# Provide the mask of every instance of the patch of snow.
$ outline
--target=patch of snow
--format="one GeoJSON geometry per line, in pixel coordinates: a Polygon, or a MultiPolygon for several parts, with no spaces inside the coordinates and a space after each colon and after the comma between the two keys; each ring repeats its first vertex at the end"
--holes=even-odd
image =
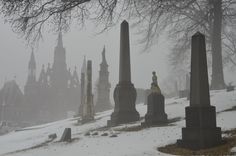
{"type": "MultiPolygon", "coordinates": [[[[99,113],[95,117],[96,121],[81,125],[77,124],[77,118],[72,118],[55,122],[37,126],[25,128],[20,131],[12,132],[6,135],[0,136],[0,155],[4,155],[8,153],[9,156],[63,156],[67,155],[70,156],[74,155],[93,156],[145,156],[164,155],[168,155],[157,151],[157,147],[163,146],[171,143],[175,143],[177,139],[181,139],[181,128],[185,126],[185,107],[189,105],[189,101],[184,98],[179,99],[175,98],[166,99],[166,105],[165,109],[169,119],[180,118],[181,120],[175,122],[168,126],[162,127],[153,127],[131,132],[118,131],[118,129],[131,127],[140,125],[142,121],[129,124],[125,124],[107,129],[105,127],[107,122],[110,118],[111,110],[99,113]],[[77,139],[70,143],[64,143],[58,142],[65,128],[72,128],[72,138],[77,139]],[[40,147],[31,149],[29,149],[35,146],[40,145],[48,141],[48,135],[53,133],[57,133],[58,138],[40,147]],[[97,135],[84,136],[89,131],[95,131],[99,133],[97,135]],[[104,133],[108,133],[108,136],[100,136],[104,133]],[[113,134],[117,134],[117,137],[109,137],[113,134]]],[[[213,91],[211,94],[211,105],[216,106],[217,116],[217,125],[223,129],[221,130],[226,130],[236,128],[236,123],[234,120],[236,117],[236,111],[232,111],[224,112],[224,110],[229,109],[236,105],[236,91],[231,92],[219,91],[213,91]]],[[[141,104],[136,106],[136,107],[142,118],[146,113],[147,109],[146,105],[141,104]]]]}

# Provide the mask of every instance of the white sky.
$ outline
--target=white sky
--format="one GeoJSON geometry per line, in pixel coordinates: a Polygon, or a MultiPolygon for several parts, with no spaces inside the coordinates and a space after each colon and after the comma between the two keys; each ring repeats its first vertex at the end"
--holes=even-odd
{"type": "MultiPolygon", "coordinates": [[[[110,81],[112,84],[112,89],[117,84],[118,80],[119,54],[120,27],[119,25],[100,35],[96,35],[97,30],[94,27],[90,26],[85,29],[81,30],[73,26],[68,33],[63,35],[64,47],[66,48],[67,66],[73,69],[75,64],[80,70],[83,59],[83,55],[87,55],[87,59],[92,59],[93,63],[93,82],[98,78],[99,65],[101,61],[101,54],[104,44],[106,47],[106,51],[107,61],[109,65],[110,81]]],[[[12,80],[16,74],[16,80],[22,89],[26,81],[28,64],[31,51],[31,48],[26,46],[24,39],[20,38],[12,30],[9,24],[4,24],[1,18],[0,25],[0,72],[0,86],[2,86],[5,79],[12,80]]],[[[169,51],[168,46],[168,41],[160,38],[158,46],[154,46],[149,53],[140,53],[142,48],[137,42],[138,38],[135,31],[130,27],[131,58],[131,59],[132,81],[137,88],[149,88],[151,81],[151,72],[155,70],[160,81],[166,77],[168,72],[167,68],[166,57],[169,51]]],[[[35,54],[37,66],[37,77],[41,69],[42,64],[52,63],[53,59],[54,48],[57,40],[57,34],[48,34],[44,36],[44,40],[40,43],[39,47],[35,50],[35,54]]]]}

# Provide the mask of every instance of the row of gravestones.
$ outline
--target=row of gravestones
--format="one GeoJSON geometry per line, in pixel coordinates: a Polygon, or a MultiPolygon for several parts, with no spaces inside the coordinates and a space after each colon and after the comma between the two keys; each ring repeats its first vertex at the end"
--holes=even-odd
{"type": "MultiPolygon", "coordinates": [[[[206,57],[205,36],[198,32],[192,36],[191,59],[190,86],[190,106],[186,107],[185,111],[186,121],[186,127],[182,129],[182,140],[177,140],[177,144],[182,147],[186,147],[192,149],[202,149],[218,145],[222,143],[221,128],[216,126],[216,114],[215,107],[210,105],[209,86],[208,81],[207,62],[206,57]]],[[[135,107],[136,91],[131,81],[130,54],[129,31],[129,25],[127,21],[123,21],[121,24],[120,39],[120,51],[119,74],[119,81],[115,88],[113,98],[114,96],[115,106],[114,111],[111,115],[111,119],[107,123],[108,126],[115,126],[121,124],[137,121],[141,118],[135,107]]],[[[167,116],[165,112],[164,103],[164,98],[158,85],[155,73],[154,71],[151,86],[151,92],[148,96],[148,110],[145,116],[145,122],[141,125],[151,125],[160,124],[168,122],[167,116]]],[[[94,111],[92,107],[93,106],[92,84],[92,78],[91,74],[92,72],[91,61],[88,61],[87,71],[87,93],[86,102],[88,106],[84,108],[85,115],[82,118],[82,122],[86,122],[94,120],[94,111]]]]}
{"type": "MultiPolygon", "coordinates": [[[[209,86],[208,81],[207,62],[206,57],[205,36],[198,32],[192,36],[191,61],[190,88],[190,106],[186,107],[185,111],[186,121],[186,127],[182,129],[182,140],[177,140],[177,144],[182,147],[186,147],[192,149],[202,149],[212,147],[222,143],[221,128],[216,126],[216,114],[215,107],[210,105],[209,86]]],[[[137,121],[141,118],[135,107],[136,91],[131,81],[130,60],[129,28],[128,22],[124,20],[121,24],[120,39],[120,48],[119,83],[115,86],[114,95],[115,106],[114,111],[111,115],[111,120],[107,121],[108,126],[114,126],[120,124],[137,121]]],[[[167,122],[167,116],[164,110],[164,96],[162,95],[157,83],[155,72],[153,74],[153,81],[151,85],[151,92],[148,96],[148,110],[146,115],[144,125],[148,124],[149,125],[158,124],[167,122]]]]}

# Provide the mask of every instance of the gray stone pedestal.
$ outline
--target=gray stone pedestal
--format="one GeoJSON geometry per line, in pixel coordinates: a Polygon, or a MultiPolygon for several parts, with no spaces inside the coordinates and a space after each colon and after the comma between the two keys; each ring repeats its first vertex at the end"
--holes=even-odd
{"type": "Polygon", "coordinates": [[[138,112],[137,112],[135,108],[135,104],[136,96],[137,96],[136,91],[132,83],[118,83],[114,91],[114,97],[115,103],[116,103],[114,112],[111,115],[111,120],[108,120],[107,122],[108,126],[114,126],[119,124],[131,122],[139,120],[140,117],[138,112]]]}
{"type": "Polygon", "coordinates": [[[213,147],[222,143],[221,131],[221,127],[216,127],[216,115],[215,108],[214,106],[211,106],[207,107],[187,107],[185,108],[186,114],[186,127],[182,129],[182,140],[178,140],[177,143],[179,146],[192,149],[195,150],[213,147]]]}
{"type": "Polygon", "coordinates": [[[145,126],[147,126],[163,124],[167,122],[167,114],[165,112],[164,108],[165,100],[163,95],[161,94],[155,93],[157,92],[152,92],[148,97],[148,107],[147,114],[145,116],[145,122],[141,124],[145,126]]]}

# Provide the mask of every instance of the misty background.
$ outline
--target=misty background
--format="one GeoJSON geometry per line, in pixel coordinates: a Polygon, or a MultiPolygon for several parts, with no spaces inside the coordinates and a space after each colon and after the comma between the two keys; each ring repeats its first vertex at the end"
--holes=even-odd
{"type": "MultiPolygon", "coordinates": [[[[74,25],[67,33],[63,33],[63,44],[66,49],[66,55],[67,67],[73,70],[75,65],[77,66],[79,74],[85,54],[87,59],[91,59],[93,64],[93,89],[98,76],[98,72],[100,68],[101,58],[102,60],[101,54],[104,44],[106,48],[106,56],[109,67],[110,74],[109,79],[112,85],[112,89],[111,93],[113,93],[113,88],[118,82],[119,61],[120,31],[119,25],[118,25],[103,33],[99,33],[100,29],[96,29],[93,24],[87,24],[86,28],[80,29],[74,25]]],[[[160,38],[158,45],[153,46],[149,52],[142,51],[143,47],[138,42],[140,36],[134,28],[130,27],[131,60],[132,76],[132,81],[136,88],[143,88],[145,89],[150,88],[151,78],[151,72],[155,70],[157,72],[158,80],[161,81],[166,78],[168,72],[169,72],[167,60],[167,55],[169,52],[168,43],[164,36],[160,38]]],[[[1,18],[0,28],[1,38],[0,36],[1,47],[1,51],[0,55],[1,59],[0,64],[0,77],[1,79],[0,84],[2,87],[5,81],[15,79],[22,89],[26,82],[28,71],[28,63],[32,49],[21,37],[13,32],[9,24],[5,24],[1,18]]],[[[46,65],[53,62],[54,49],[56,45],[58,34],[48,32],[50,33],[44,35],[38,46],[33,48],[35,55],[37,66],[37,78],[42,67],[42,63],[46,65]]]]}

